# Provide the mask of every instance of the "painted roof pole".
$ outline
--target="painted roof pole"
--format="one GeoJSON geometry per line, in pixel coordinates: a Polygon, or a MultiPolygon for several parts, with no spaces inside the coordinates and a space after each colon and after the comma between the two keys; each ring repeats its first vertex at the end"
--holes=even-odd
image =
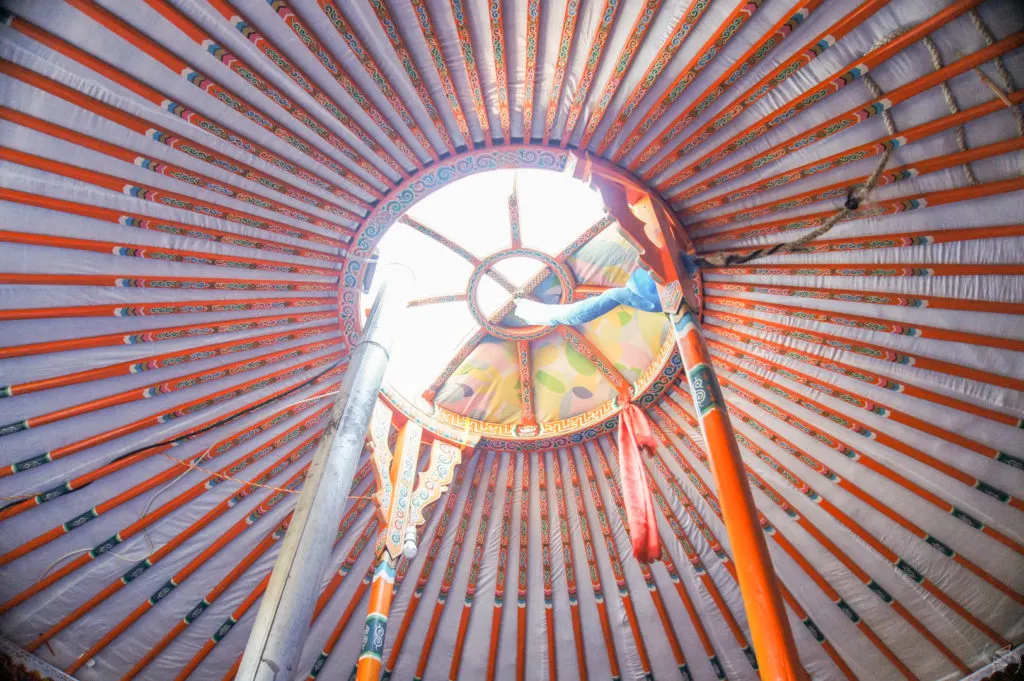
{"type": "Polygon", "coordinates": [[[298,659],[307,636],[314,608],[328,564],[337,528],[341,520],[389,359],[391,346],[407,304],[414,276],[408,267],[391,264],[378,274],[383,280],[366,323],[361,339],[354,349],[323,435],[318,445],[249,638],[236,679],[240,681],[289,681],[296,677],[298,659]]]}
{"type": "Polygon", "coordinates": [[[804,681],[807,677],[800,662],[779,586],[743,465],[741,455],[709,353],[699,326],[694,297],[690,295],[691,277],[682,266],[679,254],[684,249],[693,252],[692,246],[670,208],[661,198],[622,172],[584,154],[572,170],[577,178],[589,180],[600,192],[609,211],[641,253],[641,262],[656,281],[662,308],[670,319],[686,373],[719,496],[726,531],[734,556],[738,579],[761,677],[765,681],[804,681]]]}

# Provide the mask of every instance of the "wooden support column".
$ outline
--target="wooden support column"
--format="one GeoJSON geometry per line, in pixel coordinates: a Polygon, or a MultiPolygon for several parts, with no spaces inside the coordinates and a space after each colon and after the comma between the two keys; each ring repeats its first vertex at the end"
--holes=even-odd
{"type": "Polygon", "coordinates": [[[390,266],[382,273],[386,278],[377,295],[361,340],[352,352],[348,368],[323,435],[318,445],[254,624],[235,681],[289,681],[296,676],[298,659],[307,634],[323,576],[327,569],[335,535],[343,514],[357,463],[362,452],[371,415],[381,387],[395,330],[405,308],[413,276],[410,269],[400,266],[390,266]]]}
{"type": "Polygon", "coordinates": [[[408,561],[416,557],[416,529],[426,523],[425,509],[440,498],[447,489],[461,460],[462,448],[435,436],[427,468],[417,476],[417,464],[424,427],[408,418],[399,430],[394,454],[390,451],[389,438],[393,415],[391,409],[383,402],[377,402],[370,429],[378,491],[375,497],[384,528],[377,542],[375,553],[376,559],[362,646],[355,673],[355,681],[380,681],[387,627],[399,559],[404,556],[408,561]]]}
{"type": "Polygon", "coordinates": [[[413,421],[407,421],[399,432],[394,456],[388,448],[388,438],[391,422],[391,410],[382,403],[378,403],[374,416],[373,438],[375,469],[378,475],[378,509],[384,521],[384,528],[379,537],[375,551],[376,560],[371,587],[368,611],[366,618],[361,652],[358,658],[356,676],[357,681],[378,681],[380,677],[386,632],[398,563],[410,517],[410,499],[416,476],[416,466],[423,429],[413,421]]]}
{"type": "Polygon", "coordinates": [[[734,558],[754,649],[763,681],[804,681],[806,676],[800,663],[778,582],[759,521],[758,514],[744,470],[740,452],[690,297],[691,278],[682,265],[679,253],[685,248],[692,253],[692,245],[672,211],[662,198],[631,177],[602,161],[584,154],[572,171],[578,179],[588,179],[600,191],[609,211],[617,220],[621,229],[640,251],[640,260],[657,284],[662,308],[670,319],[691,391],[721,504],[723,519],[734,558]]]}
{"type": "Polygon", "coordinates": [[[719,383],[693,311],[684,303],[679,311],[669,315],[686,374],[719,497],[727,535],[732,549],[754,649],[763,681],[797,681],[805,678],[799,659],[779,587],[744,468],[738,445],[729,419],[719,383]]]}

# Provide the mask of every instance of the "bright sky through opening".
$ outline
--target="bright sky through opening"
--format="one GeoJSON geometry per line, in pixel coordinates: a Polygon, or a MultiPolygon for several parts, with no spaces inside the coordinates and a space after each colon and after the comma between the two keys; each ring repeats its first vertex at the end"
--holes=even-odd
{"type": "MultiPolygon", "coordinates": [[[[407,214],[481,259],[512,247],[508,200],[515,184],[518,188],[522,245],[554,256],[605,214],[601,196],[584,183],[554,171],[526,169],[490,171],[463,178],[418,202],[407,214]]],[[[416,400],[444,368],[467,337],[477,329],[465,300],[412,307],[405,312],[404,331],[396,340],[386,376],[387,382],[407,398],[416,400]]],[[[413,299],[466,294],[468,280],[474,268],[468,261],[433,239],[400,222],[390,228],[379,244],[380,264],[399,262],[412,268],[416,276],[413,299]]],[[[522,257],[511,257],[496,264],[495,269],[519,287],[532,278],[542,267],[538,260],[522,257]]],[[[484,277],[475,293],[484,313],[492,313],[508,299],[509,294],[490,278],[484,277]]],[[[363,296],[362,311],[368,310],[381,281],[376,277],[369,294],[363,296]]]]}

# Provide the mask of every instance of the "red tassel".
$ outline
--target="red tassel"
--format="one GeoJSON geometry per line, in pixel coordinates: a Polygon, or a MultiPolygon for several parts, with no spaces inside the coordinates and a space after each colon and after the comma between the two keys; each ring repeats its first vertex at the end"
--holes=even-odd
{"type": "Polygon", "coordinates": [[[656,445],[648,420],[642,410],[631,403],[620,414],[618,433],[619,465],[622,481],[624,503],[634,555],[640,562],[649,563],[660,559],[659,538],[653,500],[646,478],[641,456],[644,447],[652,451],[656,445]]]}

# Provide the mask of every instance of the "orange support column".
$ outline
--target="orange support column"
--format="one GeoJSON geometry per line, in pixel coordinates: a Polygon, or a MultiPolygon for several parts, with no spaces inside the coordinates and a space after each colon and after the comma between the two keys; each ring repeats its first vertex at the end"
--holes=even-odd
{"type": "Polygon", "coordinates": [[[713,476],[719,495],[723,518],[738,574],[738,581],[748,619],[752,642],[763,681],[803,681],[806,677],[800,664],[779,587],[744,470],[739,449],[726,410],[720,387],[695,315],[685,302],[680,311],[669,315],[671,320],[710,460],[713,476]]]}
{"type": "Polygon", "coordinates": [[[616,218],[622,231],[639,251],[641,263],[650,273],[657,285],[662,308],[671,320],[706,446],[735,565],[762,681],[806,681],[807,676],[800,664],[781,594],[743,466],[740,453],[715,373],[695,315],[684,291],[691,281],[678,254],[686,250],[692,251],[692,246],[670,206],[658,195],[609,164],[585,153],[573,169],[575,178],[588,179],[600,192],[610,214],[616,218]]]}
{"type": "Polygon", "coordinates": [[[376,681],[380,679],[387,623],[393,592],[396,573],[396,562],[385,554],[379,561],[374,571],[371,588],[368,612],[364,632],[364,640],[357,664],[356,681],[376,681]]]}
{"type": "Polygon", "coordinates": [[[356,681],[379,681],[388,619],[402,543],[410,513],[409,502],[413,489],[422,433],[422,428],[413,422],[406,422],[399,431],[395,451],[392,456],[388,443],[392,417],[390,409],[379,402],[373,416],[370,429],[374,449],[373,458],[379,491],[376,496],[379,511],[385,523],[376,546],[376,559],[361,651],[357,662],[356,681]]]}
{"type": "MultiPolygon", "coordinates": [[[[377,403],[370,426],[371,440],[374,451],[372,457],[378,488],[375,498],[384,526],[375,549],[376,559],[362,645],[355,673],[355,681],[380,681],[388,619],[400,556],[412,561],[416,554],[416,529],[426,523],[425,509],[440,498],[451,483],[462,456],[461,446],[434,436],[427,468],[416,476],[423,428],[412,420],[407,420],[399,429],[395,451],[392,456],[389,444],[392,422],[392,410],[382,402],[377,403]]],[[[406,631],[403,627],[399,633],[400,640],[406,631]]]]}

